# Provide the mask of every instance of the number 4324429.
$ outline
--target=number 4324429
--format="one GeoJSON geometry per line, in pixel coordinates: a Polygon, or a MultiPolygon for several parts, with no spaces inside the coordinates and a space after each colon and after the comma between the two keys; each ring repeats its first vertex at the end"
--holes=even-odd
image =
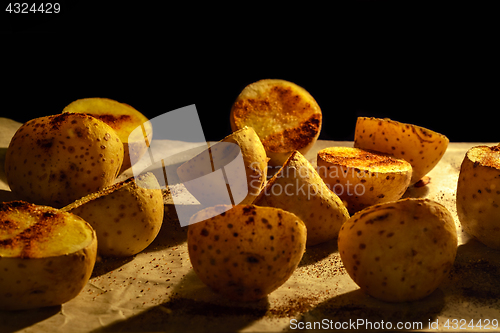
{"type": "Polygon", "coordinates": [[[40,4],[35,3],[31,4],[25,3],[8,3],[8,4],[5,10],[6,12],[11,13],[17,14],[19,13],[23,14],[36,13],[44,13],[48,14],[53,13],[60,13],[61,7],[59,3],[38,3],[40,4]]]}
{"type": "Polygon", "coordinates": [[[499,326],[499,321],[496,319],[491,320],[489,319],[477,320],[473,320],[467,321],[464,319],[451,319],[453,320],[448,319],[443,326],[447,329],[458,330],[467,329],[478,330],[482,330],[497,329],[499,326]]]}

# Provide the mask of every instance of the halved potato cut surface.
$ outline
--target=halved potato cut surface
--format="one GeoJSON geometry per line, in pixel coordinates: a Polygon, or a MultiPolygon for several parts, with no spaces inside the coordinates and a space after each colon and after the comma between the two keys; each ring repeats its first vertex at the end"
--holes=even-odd
{"type": "Polygon", "coordinates": [[[251,84],[244,88],[233,105],[231,112],[231,124],[233,131],[247,126],[253,127],[259,136],[273,165],[282,164],[291,153],[296,150],[304,154],[308,151],[317,139],[321,130],[322,116],[320,107],[308,91],[294,83],[277,79],[264,79],[251,84]]]}
{"type": "Polygon", "coordinates": [[[88,246],[93,240],[94,231],[89,224],[79,217],[69,213],[65,213],[53,208],[46,206],[38,206],[18,201],[5,203],[0,206],[0,257],[10,257],[39,258],[64,255],[75,252],[88,246]]]}

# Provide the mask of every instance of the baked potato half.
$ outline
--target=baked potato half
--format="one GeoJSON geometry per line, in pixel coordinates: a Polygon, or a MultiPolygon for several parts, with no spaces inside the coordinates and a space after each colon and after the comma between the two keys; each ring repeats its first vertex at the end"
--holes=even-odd
{"type": "Polygon", "coordinates": [[[59,305],[64,303],[76,297],[81,291],[90,278],[96,260],[97,240],[95,232],[90,225],[78,216],[47,206],[39,206],[21,201],[0,203],[0,272],[0,310],[20,310],[59,305]]]}
{"type": "Polygon", "coordinates": [[[362,117],[358,117],[355,129],[354,143],[354,147],[363,149],[372,150],[389,154],[407,161],[412,165],[412,176],[410,184],[414,184],[434,168],[436,164],[440,161],[446,150],[449,142],[448,138],[442,134],[430,130],[419,126],[399,122],[385,118],[385,119],[362,117]]]}
{"type": "Polygon", "coordinates": [[[178,167],[177,174],[190,193],[202,204],[208,207],[220,204],[251,204],[264,185],[267,177],[268,159],[262,143],[252,127],[244,127],[229,135],[220,141],[178,167]]]}
{"type": "Polygon", "coordinates": [[[263,298],[275,290],[288,280],[298,265],[305,251],[306,235],[307,231],[303,222],[294,214],[277,208],[248,205],[237,205],[233,207],[226,207],[218,205],[203,210],[195,214],[193,219],[200,222],[188,225],[188,249],[191,262],[194,270],[201,280],[214,291],[229,299],[239,301],[253,301],[263,298]]]}
{"type": "Polygon", "coordinates": [[[345,204],[350,214],[354,213],[369,206],[381,203],[398,200],[402,197],[409,185],[412,173],[412,166],[405,160],[396,158],[390,155],[351,147],[331,147],[320,150],[317,155],[317,167],[318,173],[331,190],[335,192],[345,204]]]}
{"type": "Polygon", "coordinates": [[[231,129],[235,131],[246,126],[253,127],[260,138],[270,160],[270,164],[275,166],[282,165],[293,151],[297,150],[304,154],[313,146],[320,134],[322,122],[322,113],[318,104],[308,91],[294,83],[285,80],[275,79],[264,79],[246,86],[239,95],[233,105],[230,114],[231,129]]]}
{"type": "Polygon", "coordinates": [[[99,254],[105,256],[122,257],[135,255],[143,250],[152,243],[158,234],[162,225],[164,213],[163,195],[156,177],[151,173],[146,173],[114,184],[98,192],[93,193],[82,198],[61,209],[63,211],[70,212],[81,217],[95,229],[99,243],[98,250],[99,254]]]}
{"type": "Polygon", "coordinates": [[[342,225],[349,217],[348,211],[338,196],[328,188],[309,161],[300,153],[300,152],[294,151],[282,167],[268,182],[254,202],[258,206],[277,207],[293,213],[299,217],[305,224],[307,228],[307,247],[335,239],[342,225]]]}
{"type": "Polygon", "coordinates": [[[457,214],[462,225],[465,231],[489,247],[496,249],[500,249],[500,146],[477,146],[468,150],[461,165],[457,186],[456,199],[457,214]]]}
{"type": "Polygon", "coordinates": [[[14,135],[8,147],[5,159],[5,173],[10,188],[17,198],[37,204],[60,208],[86,195],[100,190],[112,184],[118,175],[123,159],[123,145],[115,131],[105,123],[91,116],[83,114],[65,113],[61,114],[42,117],[31,120],[22,125],[14,135]]]}
{"type": "Polygon", "coordinates": [[[448,210],[442,205],[427,199],[418,199],[408,198],[392,202],[371,206],[354,214],[342,227],[339,233],[338,248],[343,263],[349,275],[364,292],[380,300],[391,302],[403,302],[419,300],[431,294],[441,283],[453,266],[457,251],[457,232],[453,218],[448,210]]]}

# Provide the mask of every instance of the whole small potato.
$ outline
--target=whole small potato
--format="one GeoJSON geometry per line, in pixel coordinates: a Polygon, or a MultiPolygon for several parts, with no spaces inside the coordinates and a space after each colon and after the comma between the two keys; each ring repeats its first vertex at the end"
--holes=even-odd
{"type": "Polygon", "coordinates": [[[391,302],[403,302],[421,299],[432,293],[441,283],[453,265],[457,250],[457,234],[454,221],[449,211],[443,206],[427,199],[417,199],[410,198],[372,206],[356,213],[343,225],[339,233],[338,247],[341,258],[347,271],[356,284],[366,293],[378,299],[391,302]]]}
{"type": "Polygon", "coordinates": [[[98,253],[104,256],[130,256],[139,253],[152,243],[158,234],[163,222],[164,208],[162,191],[156,177],[151,173],[146,173],[136,177],[132,177],[126,180],[112,185],[100,191],[84,197],[61,209],[72,213],[81,217],[91,225],[96,231],[99,244],[98,253]]]}
{"type": "Polygon", "coordinates": [[[59,305],[64,303],[76,297],[84,287],[90,278],[96,260],[97,240],[95,232],[89,224],[78,216],[50,207],[36,205],[20,201],[0,203],[0,310],[20,310],[59,305]]]}
{"type": "Polygon", "coordinates": [[[237,205],[230,209],[222,205],[207,208],[195,214],[194,221],[203,220],[203,221],[188,226],[188,247],[190,259],[194,270],[202,281],[216,292],[232,300],[243,301],[251,301],[261,299],[276,289],[288,280],[298,265],[304,253],[306,240],[306,228],[304,224],[296,215],[280,209],[269,207],[259,207],[251,205],[237,205]],[[202,216],[214,216],[204,221],[202,216]]]}
{"type": "Polygon", "coordinates": [[[113,183],[120,169],[123,159],[123,144],[113,129],[103,122],[88,115],[66,113],[58,115],[49,116],[33,119],[22,125],[15,134],[10,143],[6,155],[5,170],[8,183],[13,193],[19,198],[28,202],[60,208],[90,193],[100,190],[113,183]]]}
{"type": "Polygon", "coordinates": [[[489,147],[487,146],[478,146],[470,149],[466,154],[461,166],[457,187],[456,200],[457,211],[459,219],[465,231],[489,247],[496,249],[500,249],[500,146],[489,147]]]}

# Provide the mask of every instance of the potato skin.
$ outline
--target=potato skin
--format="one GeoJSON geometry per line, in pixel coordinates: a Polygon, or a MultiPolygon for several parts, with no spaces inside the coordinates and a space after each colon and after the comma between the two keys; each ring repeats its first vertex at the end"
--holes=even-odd
{"type": "Polygon", "coordinates": [[[227,206],[219,205],[199,211],[195,220],[202,220],[204,215],[213,217],[188,226],[188,247],[190,259],[194,270],[202,281],[216,292],[231,300],[242,301],[253,301],[263,298],[287,281],[294,271],[301,259],[305,249],[306,235],[306,226],[296,215],[280,209],[268,207],[259,207],[252,205],[237,205],[227,211],[227,206]]]}
{"type": "Polygon", "coordinates": [[[5,170],[8,183],[12,191],[19,199],[38,204],[60,208],[83,196],[101,189],[113,183],[120,169],[123,159],[123,144],[113,129],[101,121],[88,115],[67,113],[58,115],[42,117],[31,120],[21,126],[15,134],[10,143],[6,155],[5,170]]]}
{"type": "Polygon", "coordinates": [[[228,192],[226,184],[211,177],[198,178],[205,175],[210,175],[213,171],[211,163],[215,163],[214,168],[217,170],[224,167],[226,174],[231,173],[240,174],[241,169],[228,169],[226,165],[216,165],[224,162],[228,159],[226,155],[233,155],[224,152],[227,148],[230,152],[234,151],[233,143],[239,147],[245,170],[241,174],[246,176],[246,184],[242,183],[240,187],[233,183],[231,185],[231,193],[235,204],[251,204],[265,183],[267,176],[267,165],[268,159],[264,148],[259,138],[252,127],[245,127],[234,132],[216,144],[179,166],[177,170],[177,174],[188,190],[201,203],[208,207],[225,203],[220,201],[221,196],[216,194],[223,193],[225,196],[228,192]],[[189,182],[194,179],[198,179],[194,182],[189,182]]]}
{"type": "Polygon", "coordinates": [[[97,244],[97,237],[88,248],[64,256],[26,259],[20,258],[0,258],[0,270],[4,272],[0,278],[0,310],[21,310],[60,305],[69,301],[77,296],[82,290],[90,278],[96,260],[97,244]]]}
{"type": "Polygon", "coordinates": [[[456,199],[456,204],[458,217],[465,231],[476,238],[481,242],[489,247],[496,249],[500,249],[500,146],[491,147],[483,146],[472,147],[467,153],[461,165],[457,186],[456,199]]]}
{"type": "Polygon", "coordinates": [[[448,138],[441,134],[419,126],[399,122],[385,118],[385,119],[362,117],[358,117],[355,129],[354,147],[364,149],[374,150],[384,153],[391,154],[398,158],[404,159],[412,165],[412,176],[410,184],[414,184],[434,168],[436,164],[440,161],[446,150],[449,142],[448,138]]]}
{"type": "Polygon", "coordinates": [[[390,155],[351,147],[331,147],[320,150],[317,155],[318,173],[331,190],[335,192],[345,204],[350,214],[354,213],[371,205],[397,200],[401,198],[410,184],[412,169],[411,165],[403,159],[398,159],[390,155]]]}
{"type": "Polygon", "coordinates": [[[114,184],[104,190],[94,199],[95,193],[63,208],[63,209],[81,217],[85,220],[95,229],[99,243],[98,250],[99,254],[104,256],[121,257],[132,256],[142,251],[152,243],[158,234],[162,225],[164,213],[163,195],[156,177],[151,173],[147,173],[134,178],[130,178],[122,182],[114,184]]]}
{"type": "Polygon", "coordinates": [[[152,139],[152,127],[147,118],[141,113],[130,105],[107,98],[101,98],[93,97],[75,100],[64,108],[62,112],[65,113],[67,112],[88,114],[104,122],[114,129],[122,142],[124,147],[124,158],[120,173],[131,167],[131,161],[139,161],[140,157],[146,152],[147,147],[144,143],[144,138],[141,130],[141,135],[137,137],[130,137],[130,135],[135,128],[143,125],[148,137],[150,143],[152,139]]]}
{"type": "Polygon", "coordinates": [[[270,179],[253,204],[260,206],[277,207],[293,213],[299,217],[305,224],[307,228],[307,246],[313,246],[336,238],[342,224],[349,219],[349,212],[339,197],[327,187],[316,171],[305,157],[299,152],[295,150],[289,157],[279,172],[270,179]]]}
{"type": "Polygon", "coordinates": [[[371,206],[353,215],[342,227],[339,233],[338,247],[344,266],[351,277],[364,292],[380,300],[391,302],[400,302],[413,301],[424,298],[436,289],[453,266],[457,249],[457,234],[454,221],[448,210],[443,206],[427,199],[417,199],[409,198],[393,202],[371,206]]]}
{"type": "Polygon", "coordinates": [[[220,142],[237,143],[241,150],[246,170],[248,189],[248,193],[244,199],[238,204],[251,204],[262,188],[265,184],[267,177],[268,159],[263,145],[254,129],[250,127],[245,127],[234,132],[220,142]]]}

